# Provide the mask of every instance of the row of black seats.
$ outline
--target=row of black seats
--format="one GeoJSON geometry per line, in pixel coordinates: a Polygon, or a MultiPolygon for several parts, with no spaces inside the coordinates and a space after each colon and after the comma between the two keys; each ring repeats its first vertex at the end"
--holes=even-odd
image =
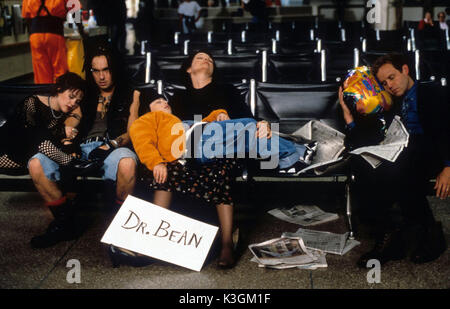
{"type": "MultiPolygon", "coordinates": [[[[253,81],[235,84],[249,106],[255,118],[268,120],[272,123],[279,123],[279,132],[290,134],[294,132],[311,120],[323,122],[338,130],[343,131],[344,123],[338,100],[338,91],[339,83],[283,84],[262,83],[253,81]]],[[[27,96],[48,91],[49,85],[8,85],[0,84],[0,122],[3,123],[10,116],[16,105],[27,96]]],[[[352,178],[351,170],[345,165],[326,174],[327,177],[347,176],[347,183],[342,193],[347,197],[347,213],[350,230],[352,232],[350,192],[352,178]]],[[[155,83],[156,84],[146,84],[136,87],[137,90],[144,91],[151,89],[167,95],[170,102],[170,96],[184,87],[179,85],[155,83]]],[[[243,177],[247,180],[254,176],[265,175],[267,171],[259,169],[254,164],[243,177]]],[[[316,177],[313,175],[301,175],[295,177],[316,177]]],[[[421,82],[426,86],[433,82],[421,82]]],[[[280,174],[279,177],[287,177],[280,174]]],[[[270,172],[271,177],[275,175],[270,172]]]]}
{"type": "MultiPolygon", "coordinates": [[[[347,53],[336,53],[325,45],[322,52],[312,51],[294,54],[274,54],[264,50],[258,54],[241,53],[230,55],[214,55],[218,72],[224,82],[236,82],[244,80],[255,79],[259,81],[281,83],[322,82],[344,78],[349,70],[360,65],[370,66],[376,58],[386,53],[377,51],[363,52],[358,49],[349,49],[347,53]]],[[[139,83],[148,82],[159,79],[177,83],[182,81],[182,75],[180,71],[182,63],[189,57],[184,55],[176,56],[161,56],[150,54],[143,56],[126,57],[127,73],[131,79],[139,83]]],[[[449,52],[416,51],[404,53],[409,56],[412,75],[419,80],[428,80],[433,76],[438,79],[443,78],[449,79],[450,65],[449,52]]]]}

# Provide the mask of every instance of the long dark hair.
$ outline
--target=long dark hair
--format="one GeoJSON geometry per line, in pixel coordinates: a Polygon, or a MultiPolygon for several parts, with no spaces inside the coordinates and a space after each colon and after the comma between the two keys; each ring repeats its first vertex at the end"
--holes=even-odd
{"type": "Polygon", "coordinates": [[[84,69],[86,73],[86,79],[88,83],[89,87],[97,87],[91,71],[92,67],[92,60],[96,57],[104,56],[106,58],[108,65],[112,78],[113,84],[117,85],[121,84],[123,78],[124,78],[122,61],[120,56],[115,52],[106,44],[100,44],[87,53],[84,65],[84,69]]]}
{"type": "Polygon", "coordinates": [[[183,62],[180,69],[180,73],[182,76],[182,81],[184,85],[188,88],[192,88],[192,82],[190,74],[186,72],[191,66],[194,58],[197,54],[201,53],[205,53],[206,54],[211,58],[213,62],[213,66],[212,81],[214,82],[218,82],[219,80],[219,76],[217,71],[217,67],[213,56],[212,55],[208,50],[204,49],[200,50],[197,50],[190,54],[183,62]]]}

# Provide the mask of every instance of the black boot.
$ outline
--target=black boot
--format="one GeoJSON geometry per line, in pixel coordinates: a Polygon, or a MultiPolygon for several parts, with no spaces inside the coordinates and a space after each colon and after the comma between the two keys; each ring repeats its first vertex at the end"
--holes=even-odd
{"type": "Polygon", "coordinates": [[[112,262],[113,268],[117,268],[121,265],[126,265],[136,267],[144,267],[152,264],[156,262],[156,260],[150,257],[126,252],[117,247],[110,245],[108,248],[108,254],[112,262]]]}
{"type": "Polygon", "coordinates": [[[49,208],[54,216],[55,218],[49,225],[44,234],[36,236],[31,239],[30,243],[33,248],[47,248],[53,246],[62,241],[66,241],[73,240],[79,237],[80,235],[79,231],[76,228],[74,221],[74,208],[71,201],[67,201],[63,204],[58,206],[50,207],[49,208]]]}
{"type": "Polygon", "coordinates": [[[413,252],[411,256],[411,261],[415,263],[420,264],[430,262],[438,258],[447,248],[445,237],[443,231],[441,222],[435,222],[432,226],[428,227],[424,227],[419,229],[417,237],[417,248],[413,252]]]}
{"type": "Polygon", "coordinates": [[[381,265],[382,265],[389,261],[396,260],[400,260],[406,257],[406,250],[401,235],[400,230],[396,228],[396,230],[382,234],[377,237],[375,245],[373,249],[369,252],[361,256],[357,263],[358,266],[362,268],[367,268],[367,262],[372,259],[375,259],[379,261],[381,265]]]}

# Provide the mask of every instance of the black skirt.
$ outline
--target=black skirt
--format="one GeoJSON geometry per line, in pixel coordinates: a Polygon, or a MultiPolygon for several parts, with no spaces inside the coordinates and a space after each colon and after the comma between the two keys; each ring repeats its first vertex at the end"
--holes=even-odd
{"type": "Polygon", "coordinates": [[[233,200],[231,194],[232,183],[237,174],[240,169],[240,162],[230,159],[220,159],[208,164],[201,165],[193,163],[180,164],[179,160],[167,163],[168,176],[166,182],[161,184],[156,183],[153,177],[153,172],[147,169],[144,165],[140,165],[139,172],[139,177],[146,187],[153,190],[161,190],[171,192],[176,192],[189,195],[195,198],[201,199],[213,205],[224,204],[233,205],[233,200]]]}

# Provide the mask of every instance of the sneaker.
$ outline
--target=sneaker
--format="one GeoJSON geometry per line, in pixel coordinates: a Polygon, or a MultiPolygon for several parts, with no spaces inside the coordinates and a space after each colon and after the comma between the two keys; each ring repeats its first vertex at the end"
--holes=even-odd
{"type": "Polygon", "coordinates": [[[111,245],[108,248],[108,254],[112,262],[113,268],[117,268],[121,265],[126,265],[134,267],[144,267],[152,264],[156,262],[157,260],[147,256],[142,255],[111,245]]]}
{"type": "Polygon", "coordinates": [[[279,169],[279,173],[282,174],[286,174],[295,176],[299,174],[299,172],[308,166],[310,165],[306,163],[301,160],[299,160],[293,165],[287,168],[281,169],[279,169]]]}
{"type": "Polygon", "coordinates": [[[305,145],[306,149],[305,153],[304,154],[302,158],[301,156],[299,160],[304,162],[305,164],[310,165],[315,154],[318,146],[318,143],[316,142],[312,142],[310,143],[305,145]]]}
{"type": "Polygon", "coordinates": [[[316,151],[318,146],[318,142],[316,141],[312,141],[314,142],[311,142],[305,145],[306,147],[314,152],[316,151]]]}

